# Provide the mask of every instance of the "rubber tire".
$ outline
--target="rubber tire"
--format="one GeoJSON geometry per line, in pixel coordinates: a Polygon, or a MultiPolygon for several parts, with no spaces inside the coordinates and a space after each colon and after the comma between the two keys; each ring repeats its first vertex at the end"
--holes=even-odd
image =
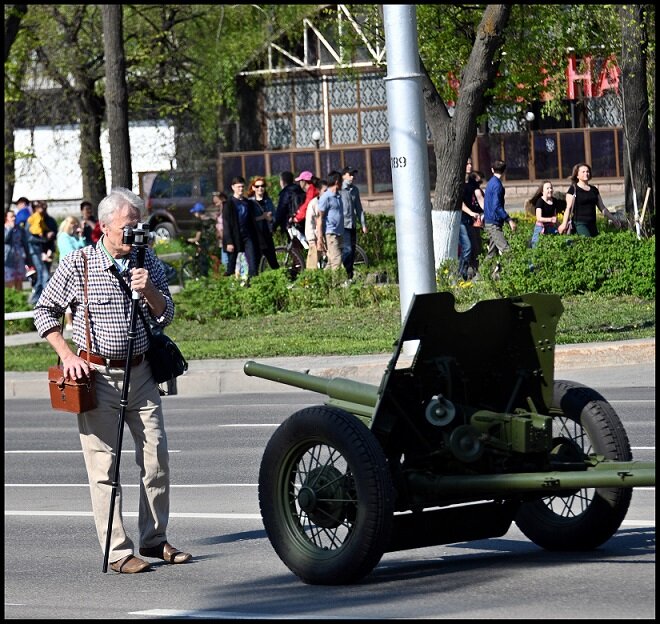
{"type": "Polygon", "coordinates": [[[197,279],[199,277],[198,272],[197,262],[194,260],[188,260],[182,265],[181,270],[181,279],[183,284],[189,281],[197,279]]]}
{"type": "MultiPolygon", "coordinates": [[[[275,246],[275,252],[280,266],[288,269],[289,276],[293,279],[296,279],[299,274],[305,267],[305,260],[297,249],[290,249],[285,246],[275,246]]],[[[259,271],[260,273],[271,268],[265,256],[262,256],[260,260],[259,271]]]]}
{"type": "Polygon", "coordinates": [[[155,225],[152,231],[155,236],[157,241],[165,240],[166,241],[171,241],[175,239],[176,235],[174,226],[170,223],[164,221],[155,225]]]}
{"type": "MultiPolygon", "coordinates": [[[[553,551],[585,551],[594,549],[610,539],[618,529],[625,518],[632,496],[632,488],[593,488],[580,490],[574,494],[585,497],[590,501],[579,514],[568,518],[547,507],[553,499],[559,498],[567,504],[579,500],[578,496],[550,497],[535,501],[523,503],[515,519],[516,525],[532,542],[545,549],[553,551]]],[[[592,448],[589,452],[603,455],[609,459],[629,462],[632,458],[629,441],[622,424],[615,411],[602,395],[587,386],[571,381],[555,380],[552,411],[556,418],[564,416],[581,426],[592,448]]]]}
{"type": "MultiPolygon", "coordinates": [[[[267,535],[275,551],[286,566],[306,584],[340,585],[355,582],[371,572],[380,560],[390,540],[394,508],[394,491],[387,461],[380,445],[369,429],[353,415],[335,407],[315,406],[300,410],[292,415],[276,430],[266,447],[261,463],[259,477],[259,505],[267,535]],[[345,511],[355,517],[342,516],[350,527],[337,548],[336,542],[327,547],[313,543],[304,530],[303,525],[321,530],[323,525],[314,523],[310,515],[298,511],[299,499],[291,495],[300,467],[310,473],[313,465],[320,460],[323,446],[335,449],[338,455],[319,464],[326,467],[341,464],[345,475],[350,469],[355,490],[348,493],[357,503],[344,505],[345,511]],[[307,453],[312,448],[318,453],[313,458],[307,453]],[[299,463],[304,456],[308,463],[299,463]]],[[[339,499],[348,498],[343,491],[339,499]]]]}
{"type": "Polygon", "coordinates": [[[354,263],[354,267],[357,266],[362,266],[366,267],[369,266],[368,258],[366,253],[363,248],[356,244],[355,253],[354,263]]]}

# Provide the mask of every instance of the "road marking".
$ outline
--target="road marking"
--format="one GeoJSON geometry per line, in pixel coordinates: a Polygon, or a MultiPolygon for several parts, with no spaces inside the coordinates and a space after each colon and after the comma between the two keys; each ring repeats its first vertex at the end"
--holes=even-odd
{"type": "MultiPolygon", "coordinates": [[[[192,488],[190,489],[201,488],[232,487],[247,487],[254,488],[258,487],[258,484],[224,483],[210,483],[208,484],[180,484],[170,485],[171,490],[175,488],[181,489],[192,488]]],[[[61,484],[39,483],[31,483],[29,484],[5,484],[5,487],[16,487],[20,488],[43,487],[49,488],[58,487],[83,487],[87,488],[90,485],[86,483],[78,484],[61,484]]],[[[122,488],[135,488],[140,487],[140,484],[122,484],[122,488]]]]}
{"type": "MultiPolygon", "coordinates": [[[[240,520],[261,520],[261,515],[257,513],[249,514],[251,513],[170,513],[168,517],[173,518],[217,519],[240,520]]],[[[5,510],[5,516],[13,516],[62,517],[90,517],[94,514],[90,511],[41,511],[19,510],[5,510]]],[[[138,517],[138,512],[130,512],[123,511],[121,516],[128,517],[138,517]]]]}
{"type": "MultiPolygon", "coordinates": [[[[282,619],[282,615],[270,615],[262,613],[239,613],[235,611],[209,611],[165,609],[151,609],[142,611],[130,612],[128,614],[148,617],[169,618],[217,619],[228,619],[237,620],[246,619],[250,620],[277,619],[282,619]]],[[[285,619],[290,620],[306,620],[310,619],[309,615],[295,615],[287,614],[285,619]]],[[[345,616],[330,616],[324,615],[322,619],[345,619],[345,616]]],[[[365,617],[359,619],[382,619],[381,615],[373,618],[365,617]]]]}
{"type": "Polygon", "coordinates": [[[220,428],[224,427],[231,428],[254,427],[278,427],[281,423],[276,423],[268,424],[270,423],[258,424],[249,424],[220,424],[216,426],[220,428]]]}
{"type": "MultiPolygon", "coordinates": [[[[4,450],[5,454],[53,454],[51,453],[60,454],[82,453],[82,449],[77,450],[4,450]]],[[[133,453],[136,451],[133,449],[122,449],[122,453],[133,453]]],[[[181,453],[181,450],[169,450],[169,453],[181,453]]]]}

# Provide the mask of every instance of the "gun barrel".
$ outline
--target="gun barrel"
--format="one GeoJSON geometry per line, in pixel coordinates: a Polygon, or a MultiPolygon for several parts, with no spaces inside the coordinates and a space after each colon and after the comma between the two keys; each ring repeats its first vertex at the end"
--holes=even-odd
{"type": "Polygon", "coordinates": [[[244,366],[244,373],[249,376],[254,376],[327,395],[332,398],[341,400],[343,402],[374,408],[378,399],[378,386],[343,378],[326,378],[263,364],[252,361],[247,361],[244,366]]]}

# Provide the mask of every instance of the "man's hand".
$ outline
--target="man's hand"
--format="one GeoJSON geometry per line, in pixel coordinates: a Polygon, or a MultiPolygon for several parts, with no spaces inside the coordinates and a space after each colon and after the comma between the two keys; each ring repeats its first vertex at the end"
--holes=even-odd
{"type": "Polygon", "coordinates": [[[62,366],[64,378],[74,380],[83,379],[88,377],[90,368],[88,365],[86,360],[72,352],[64,358],[62,358],[62,366]]]}
{"type": "Polygon", "coordinates": [[[151,284],[149,277],[148,271],[144,268],[133,268],[131,271],[131,289],[142,294],[151,284]]]}
{"type": "Polygon", "coordinates": [[[513,233],[513,231],[515,231],[517,226],[516,225],[515,221],[512,219],[511,218],[508,222],[509,225],[513,233]]]}

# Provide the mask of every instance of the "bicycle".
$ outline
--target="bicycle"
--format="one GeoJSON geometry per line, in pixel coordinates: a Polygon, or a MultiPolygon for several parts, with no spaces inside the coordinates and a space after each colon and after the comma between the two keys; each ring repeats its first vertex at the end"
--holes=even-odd
{"type": "MultiPolygon", "coordinates": [[[[368,257],[364,249],[357,244],[356,243],[355,249],[354,270],[356,267],[365,266],[363,267],[369,266],[368,257]]],[[[327,261],[327,256],[324,252],[320,257],[318,265],[318,268],[322,269],[326,267],[327,261]]]]}
{"type": "MultiPolygon", "coordinates": [[[[304,245],[301,240],[299,230],[293,226],[289,226],[287,229],[289,240],[286,246],[275,246],[276,254],[280,267],[286,267],[292,279],[296,279],[300,272],[304,269],[306,265],[304,249],[304,245]]],[[[358,244],[355,245],[355,254],[354,267],[367,266],[369,265],[368,257],[364,249],[358,244]]],[[[327,258],[326,254],[322,254],[319,259],[318,268],[323,269],[327,263],[327,258]]],[[[269,268],[266,258],[262,257],[260,262],[259,273],[269,268]]]]}
{"type": "MultiPolygon", "coordinates": [[[[287,269],[291,279],[295,279],[305,267],[305,263],[304,246],[299,237],[300,233],[293,225],[287,228],[288,238],[288,244],[284,246],[280,245],[275,247],[275,251],[279,266],[287,269]]],[[[262,255],[259,265],[259,271],[260,273],[270,268],[266,257],[262,255]]]]}
{"type": "Polygon", "coordinates": [[[195,280],[212,275],[217,276],[221,274],[221,260],[198,242],[194,242],[195,251],[191,258],[183,263],[181,269],[181,276],[182,284],[191,280],[195,280]]]}

